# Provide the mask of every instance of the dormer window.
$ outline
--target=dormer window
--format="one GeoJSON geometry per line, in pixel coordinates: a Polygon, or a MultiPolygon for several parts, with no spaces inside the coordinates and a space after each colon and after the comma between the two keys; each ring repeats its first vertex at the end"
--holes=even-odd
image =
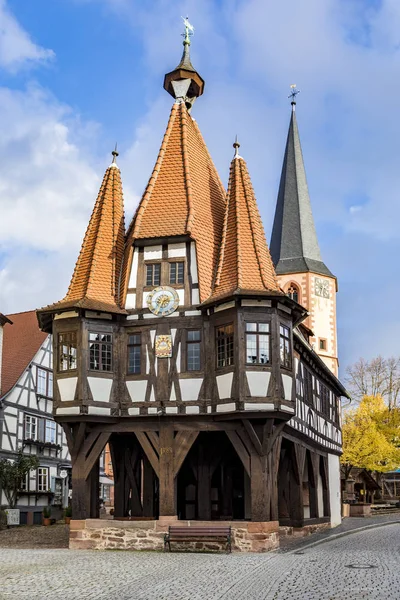
{"type": "Polygon", "coordinates": [[[146,266],[146,286],[151,286],[156,287],[160,285],[161,277],[161,263],[147,263],[146,266]]]}
{"type": "Polygon", "coordinates": [[[169,262],[169,284],[184,284],[184,262],[180,261],[181,262],[169,262]]]}

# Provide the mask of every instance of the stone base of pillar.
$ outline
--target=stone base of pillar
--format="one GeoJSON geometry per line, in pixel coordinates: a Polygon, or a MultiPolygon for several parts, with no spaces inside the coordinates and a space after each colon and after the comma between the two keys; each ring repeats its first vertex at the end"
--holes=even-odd
{"type": "MultiPolygon", "coordinates": [[[[279,548],[279,525],[278,521],[261,522],[239,521],[179,521],[174,517],[162,517],[158,520],[146,521],[127,521],[95,519],[80,520],[71,520],[70,527],[70,549],[92,549],[103,550],[108,549],[131,550],[162,550],[164,546],[164,536],[168,531],[169,525],[192,526],[232,526],[232,552],[265,552],[279,548]]],[[[172,550],[203,551],[226,551],[226,544],[218,542],[205,542],[178,543],[172,544],[172,550]]]]}

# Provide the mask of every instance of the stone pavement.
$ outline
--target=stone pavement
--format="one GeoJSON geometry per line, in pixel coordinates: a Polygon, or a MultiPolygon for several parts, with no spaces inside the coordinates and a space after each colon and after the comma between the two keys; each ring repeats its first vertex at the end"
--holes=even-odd
{"type": "Polygon", "coordinates": [[[319,543],[329,538],[334,538],[339,535],[343,535],[349,533],[358,529],[391,523],[400,523],[400,510],[387,515],[381,515],[364,518],[351,517],[344,519],[340,525],[334,528],[324,530],[319,533],[315,533],[309,536],[303,537],[292,537],[294,536],[281,537],[280,544],[280,551],[285,552],[291,551],[295,548],[297,549],[314,544],[319,543]]]}
{"type": "Polygon", "coordinates": [[[239,600],[358,600],[362,598],[372,600],[400,600],[400,524],[389,524],[332,540],[314,547],[285,553],[275,552],[267,554],[201,554],[109,551],[29,550],[0,549],[0,600],[18,599],[42,600],[50,599],[77,600],[89,599],[104,600],[239,600]]]}

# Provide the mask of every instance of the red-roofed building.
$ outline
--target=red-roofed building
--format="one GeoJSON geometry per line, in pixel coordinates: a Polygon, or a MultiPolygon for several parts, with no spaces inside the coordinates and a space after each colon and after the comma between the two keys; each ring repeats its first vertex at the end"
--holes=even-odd
{"type": "MultiPolygon", "coordinates": [[[[21,523],[34,523],[41,524],[43,506],[52,506],[53,517],[61,517],[63,507],[68,504],[69,475],[71,466],[67,443],[62,426],[56,423],[53,417],[53,382],[52,337],[39,329],[35,310],[5,316],[0,314],[0,360],[1,364],[0,379],[0,458],[12,459],[19,450],[38,456],[40,463],[38,469],[30,472],[25,481],[21,482],[21,488],[16,507],[20,509],[21,523]],[[66,473],[66,477],[60,477],[66,473]]],[[[6,505],[6,499],[0,488],[0,505],[6,505]]]]}
{"type": "MultiPolygon", "coordinates": [[[[281,289],[269,251],[248,170],[236,144],[226,193],[192,113],[194,101],[203,94],[204,82],[190,61],[190,27],[185,19],[184,53],[178,67],[165,76],[164,88],[175,99],[155,165],[131,223],[125,234],[121,177],[115,158],[105,174],[65,299],[38,310],[40,327],[54,336],[55,375],[54,416],[64,427],[72,457],[73,519],[82,521],[71,539],[71,547],[106,547],[117,543],[109,525],[91,520],[100,517],[97,496],[100,455],[108,443],[115,480],[114,517],[119,523],[120,547],[136,547],[161,548],[166,524],[224,521],[232,527],[234,548],[245,551],[260,551],[277,547],[279,523],[296,527],[340,523],[340,489],[339,456],[341,451],[340,396],[347,392],[310,344],[311,329],[301,325],[309,313],[290,291],[281,289]],[[142,526],[124,526],[125,520],[154,521],[142,526]],[[90,534],[91,527],[105,529],[101,539],[90,534]]],[[[289,177],[284,199],[302,182],[289,177]]],[[[285,213],[285,226],[303,221],[285,213]]]]}

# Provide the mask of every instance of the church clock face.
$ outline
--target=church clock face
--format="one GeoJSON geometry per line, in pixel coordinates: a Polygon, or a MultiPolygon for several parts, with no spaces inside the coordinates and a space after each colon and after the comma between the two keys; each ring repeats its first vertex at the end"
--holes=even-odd
{"type": "Polygon", "coordinates": [[[166,286],[161,286],[156,288],[147,295],[147,305],[149,309],[154,315],[161,316],[167,316],[175,311],[179,304],[179,297],[177,293],[173,288],[166,286]]]}
{"type": "Polygon", "coordinates": [[[315,281],[315,294],[318,296],[325,298],[329,298],[330,296],[329,285],[329,281],[325,279],[317,278],[316,276],[315,281]]]}

